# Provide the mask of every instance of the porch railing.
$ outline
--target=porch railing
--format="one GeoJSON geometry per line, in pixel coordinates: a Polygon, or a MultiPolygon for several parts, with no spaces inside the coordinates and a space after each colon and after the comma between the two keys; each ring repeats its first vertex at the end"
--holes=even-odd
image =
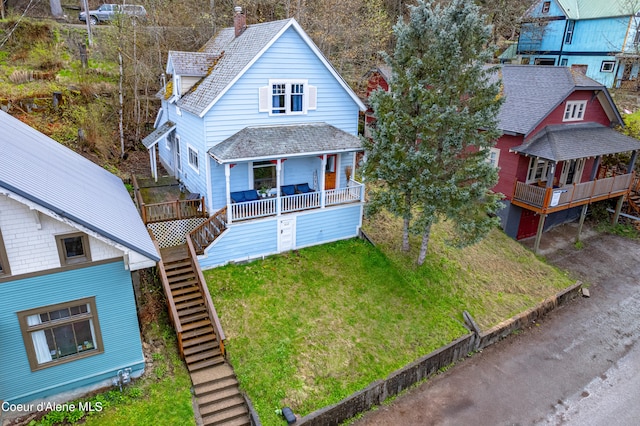
{"type": "Polygon", "coordinates": [[[143,204],[140,206],[142,216],[144,223],[150,223],[171,220],[176,220],[197,217],[207,217],[204,205],[204,197],[191,200],[177,200],[168,202],[151,204],[143,204]]]}
{"type": "Polygon", "coordinates": [[[296,194],[287,196],[274,197],[253,201],[230,204],[230,219],[231,221],[252,219],[306,210],[311,209],[321,208],[324,195],[324,205],[329,206],[362,201],[364,196],[364,185],[351,179],[347,187],[323,191],[319,191],[301,194],[296,194]],[[280,210],[278,213],[278,201],[280,210]]]}
{"type": "Polygon", "coordinates": [[[556,188],[539,187],[521,182],[516,182],[512,199],[512,203],[542,213],[549,213],[593,202],[625,195],[633,184],[634,173],[629,173],[556,188]]]}

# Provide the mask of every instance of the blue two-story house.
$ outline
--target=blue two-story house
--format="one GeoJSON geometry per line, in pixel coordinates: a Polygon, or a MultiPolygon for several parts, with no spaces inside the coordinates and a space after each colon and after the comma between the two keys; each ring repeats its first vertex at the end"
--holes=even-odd
{"type": "Polygon", "coordinates": [[[522,64],[566,66],[577,70],[609,88],[636,80],[638,75],[638,57],[640,37],[638,24],[640,20],[636,15],[640,8],[639,4],[622,0],[541,0],[533,4],[524,17],[517,48],[515,62],[522,64]]]}
{"type": "Polygon", "coordinates": [[[162,108],[156,121],[156,130],[143,140],[154,160],[157,152],[160,163],[190,191],[204,196],[207,211],[212,215],[224,214],[225,229],[202,252],[198,261],[204,269],[235,261],[247,260],[299,248],[357,236],[361,225],[365,187],[354,179],[356,153],[363,150],[357,133],[359,111],[365,111],[364,105],[294,19],[247,25],[245,17],[237,7],[233,27],[224,29],[197,52],[169,52],[166,71],[170,78],[161,94],[162,108]]]}
{"type": "MultiPolygon", "coordinates": [[[[141,269],[155,266],[159,255],[121,179],[9,115],[0,111],[0,246],[0,399],[7,404],[25,403],[45,398],[49,402],[61,402],[88,390],[111,385],[113,381],[142,374],[145,364],[141,342],[132,275],[141,269]]],[[[36,409],[37,405],[27,404],[27,410],[36,409]]]]}

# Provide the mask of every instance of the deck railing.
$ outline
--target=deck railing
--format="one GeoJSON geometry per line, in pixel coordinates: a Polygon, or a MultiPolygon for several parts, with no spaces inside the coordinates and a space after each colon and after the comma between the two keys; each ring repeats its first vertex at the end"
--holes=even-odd
{"type": "Polygon", "coordinates": [[[303,210],[316,208],[320,207],[320,192],[308,192],[310,193],[297,194],[286,196],[281,197],[281,213],[286,213],[303,210]]]}
{"type": "Polygon", "coordinates": [[[296,194],[287,196],[273,197],[252,201],[236,203],[231,204],[230,213],[230,219],[231,221],[252,219],[311,209],[321,208],[324,195],[324,205],[328,206],[364,201],[364,185],[351,179],[347,187],[323,191],[318,191],[300,194],[296,194]],[[280,203],[280,211],[278,211],[278,199],[280,203]]]}
{"type": "Polygon", "coordinates": [[[143,204],[140,206],[142,216],[144,223],[149,223],[173,220],[177,220],[198,217],[207,217],[204,205],[204,197],[190,200],[177,200],[168,202],[151,204],[143,204]]]}
{"type": "Polygon", "coordinates": [[[512,203],[542,213],[548,213],[582,205],[593,202],[625,195],[633,184],[634,173],[624,174],[566,186],[557,188],[550,188],[527,184],[523,182],[516,182],[512,203]]]}

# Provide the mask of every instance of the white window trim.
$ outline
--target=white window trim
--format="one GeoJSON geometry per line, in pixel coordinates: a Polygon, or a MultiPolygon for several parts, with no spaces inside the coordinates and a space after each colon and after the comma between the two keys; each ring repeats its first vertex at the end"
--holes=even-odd
{"type": "Polygon", "coordinates": [[[268,112],[270,116],[279,116],[302,115],[306,114],[311,110],[315,110],[317,105],[317,87],[308,85],[308,80],[304,79],[270,79],[267,86],[259,88],[259,112],[268,112]],[[281,113],[273,113],[272,89],[275,84],[285,84],[285,112],[281,113]],[[303,84],[303,92],[302,111],[291,111],[291,87],[296,84],[303,84]]]}
{"type": "Polygon", "coordinates": [[[199,174],[199,151],[187,142],[187,152],[188,156],[187,156],[189,167],[195,171],[195,172],[199,174]],[[197,159],[198,164],[194,165],[191,160],[191,152],[192,150],[195,154],[197,159]]]}
{"type": "Polygon", "coordinates": [[[175,167],[178,172],[182,172],[182,168],[181,153],[181,147],[180,149],[181,140],[180,135],[176,135],[175,138],[175,148],[176,146],[175,163],[176,161],[175,167]]]}
{"type": "Polygon", "coordinates": [[[576,121],[583,121],[586,110],[586,106],[587,102],[585,99],[581,101],[567,101],[565,107],[563,114],[563,122],[576,121]],[[569,112],[569,117],[566,116],[569,112]]]}
{"type": "Polygon", "coordinates": [[[601,62],[601,67],[600,71],[603,72],[609,73],[613,73],[615,66],[615,61],[609,61],[605,60],[601,62]],[[608,70],[604,69],[606,65],[610,65],[610,69],[608,70]]]}
{"type": "Polygon", "coordinates": [[[550,1],[544,1],[542,7],[542,9],[541,13],[544,14],[548,14],[550,10],[550,1]]]}
{"type": "Polygon", "coordinates": [[[487,151],[487,155],[486,162],[497,168],[499,165],[500,149],[493,147],[488,150],[487,151]],[[492,154],[495,154],[494,161],[492,161],[492,154]]]}
{"type": "Polygon", "coordinates": [[[527,178],[526,183],[528,184],[538,182],[540,181],[545,182],[547,181],[547,176],[549,168],[551,162],[547,160],[541,159],[537,157],[531,157],[527,173],[527,178]],[[539,162],[543,162],[542,171],[540,178],[536,178],[536,171],[538,167],[539,162]]]}

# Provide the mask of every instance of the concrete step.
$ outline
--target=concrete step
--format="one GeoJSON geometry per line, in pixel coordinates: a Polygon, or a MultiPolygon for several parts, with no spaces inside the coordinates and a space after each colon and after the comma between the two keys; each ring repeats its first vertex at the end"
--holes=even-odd
{"type": "Polygon", "coordinates": [[[193,383],[196,388],[200,386],[204,386],[210,384],[214,382],[225,380],[231,377],[235,378],[235,374],[232,368],[229,364],[225,363],[225,364],[218,365],[214,368],[199,371],[191,374],[191,378],[193,383]]]}
{"type": "MultiPolygon", "coordinates": [[[[210,415],[215,414],[223,414],[226,412],[233,412],[235,408],[241,407],[243,409],[244,413],[248,413],[245,403],[244,398],[238,393],[231,397],[218,401],[211,402],[199,407],[200,413],[203,418],[210,415]]],[[[238,410],[237,414],[241,414],[239,410],[238,410]]]]}
{"type": "Polygon", "coordinates": [[[234,375],[216,380],[198,385],[194,387],[194,391],[197,397],[204,396],[211,393],[216,393],[231,388],[238,389],[238,382],[234,375]]]}
{"type": "Polygon", "coordinates": [[[209,393],[201,396],[197,396],[196,400],[200,409],[201,413],[203,408],[209,405],[219,403],[227,399],[231,399],[240,396],[242,399],[242,396],[237,386],[226,388],[214,393],[209,393]]]}

